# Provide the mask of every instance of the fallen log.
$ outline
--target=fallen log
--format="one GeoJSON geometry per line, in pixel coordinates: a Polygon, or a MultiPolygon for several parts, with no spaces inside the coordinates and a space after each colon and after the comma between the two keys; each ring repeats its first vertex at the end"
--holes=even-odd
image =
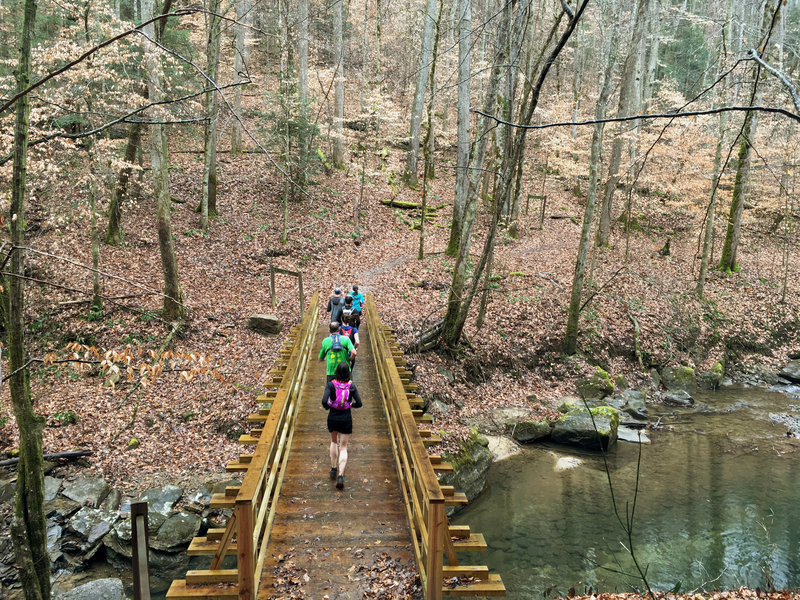
{"type": "MultiPolygon", "coordinates": [[[[75,450],[73,451],[68,451],[46,454],[42,455],[44,460],[61,459],[67,459],[69,460],[94,454],[91,450],[75,450]]],[[[18,456],[13,458],[7,459],[0,461],[0,467],[16,465],[19,461],[18,456]]]]}
{"type": "MultiPolygon", "coordinates": [[[[422,204],[413,202],[390,199],[384,199],[380,202],[387,206],[408,210],[418,210],[422,208],[422,204]]],[[[441,208],[441,206],[436,207],[426,206],[426,213],[432,214],[435,213],[438,208],[441,208]]]]}

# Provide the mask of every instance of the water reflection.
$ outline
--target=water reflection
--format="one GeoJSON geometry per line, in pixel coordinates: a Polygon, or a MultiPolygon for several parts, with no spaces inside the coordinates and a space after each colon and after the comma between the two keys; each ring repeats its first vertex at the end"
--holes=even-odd
{"type": "Polygon", "coordinates": [[[579,593],[591,587],[597,591],[630,591],[643,586],[627,549],[632,545],[653,589],[671,589],[680,583],[682,590],[740,587],[800,588],[800,516],[797,440],[786,438],[786,426],[771,419],[769,413],[791,411],[797,399],[761,388],[735,388],[699,397],[695,411],[665,411],[660,418],[666,429],[650,433],[653,444],[641,446],[641,467],[638,471],[638,495],[636,491],[640,445],[619,442],[607,456],[614,492],[613,501],[602,457],[556,445],[535,446],[493,467],[486,492],[452,521],[467,524],[485,535],[490,547],[488,555],[462,556],[462,561],[484,563],[502,576],[511,598],[533,598],[565,594],[571,586],[579,593]],[[629,541],[614,512],[614,500],[621,520],[632,515],[633,535],[629,541]],[[557,471],[564,457],[578,457],[581,465],[557,471]]]}

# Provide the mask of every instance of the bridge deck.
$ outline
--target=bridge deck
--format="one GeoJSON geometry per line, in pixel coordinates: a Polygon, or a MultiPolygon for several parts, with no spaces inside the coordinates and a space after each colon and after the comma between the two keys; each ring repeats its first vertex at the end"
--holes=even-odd
{"type": "Polygon", "coordinates": [[[290,455],[284,478],[258,599],[291,597],[292,588],[303,598],[358,598],[367,585],[366,576],[369,569],[382,554],[413,568],[414,561],[402,495],[397,479],[387,424],[382,405],[367,330],[360,331],[360,345],[353,377],[365,406],[353,410],[354,430],[350,442],[344,489],[339,491],[330,479],[329,436],[326,425],[327,413],[320,404],[326,380],[324,363],[315,360],[321,343],[328,333],[327,320],[318,327],[314,357],[304,387],[290,455]],[[291,579],[299,581],[300,589],[292,586],[291,579]]]}

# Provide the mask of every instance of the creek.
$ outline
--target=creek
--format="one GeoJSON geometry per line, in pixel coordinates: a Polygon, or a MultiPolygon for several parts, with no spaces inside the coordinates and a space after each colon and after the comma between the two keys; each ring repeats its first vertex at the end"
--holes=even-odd
{"type": "Polygon", "coordinates": [[[734,589],[740,586],[781,589],[800,588],[800,441],[795,437],[800,419],[800,388],[727,386],[715,392],[696,392],[694,408],[650,406],[650,419],[661,426],[647,432],[652,444],[616,443],[607,454],[608,472],[601,455],[552,444],[529,445],[522,453],[492,465],[484,492],[450,522],[470,525],[472,530],[483,533],[489,546],[488,553],[461,557],[463,564],[487,564],[492,571],[501,574],[511,599],[535,599],[567,594],[571,587],[578,595],[593,592],[628,592],[643,589],[629,550],[631,543],[614,513],[609,479],[620,518],[632,514],[632,549],[653,590],[695,590],[734,589]]]}

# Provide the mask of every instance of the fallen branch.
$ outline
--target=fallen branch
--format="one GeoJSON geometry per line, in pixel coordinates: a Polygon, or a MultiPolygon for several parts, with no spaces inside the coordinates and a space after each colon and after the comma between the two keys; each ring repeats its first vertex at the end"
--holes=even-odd
{"type": "MultiPolygon", "coordinates": [[[[43,454],[43,460],[62,459],[72,459],[94,454],[91,450],[75,450],[71,451],[67,451],[47,454],[43,454]]],[[[19,457],[15,457],[13,458],[7,459],[0,461],[0,467],[16,465],[19,461],[19,457]]]]}

